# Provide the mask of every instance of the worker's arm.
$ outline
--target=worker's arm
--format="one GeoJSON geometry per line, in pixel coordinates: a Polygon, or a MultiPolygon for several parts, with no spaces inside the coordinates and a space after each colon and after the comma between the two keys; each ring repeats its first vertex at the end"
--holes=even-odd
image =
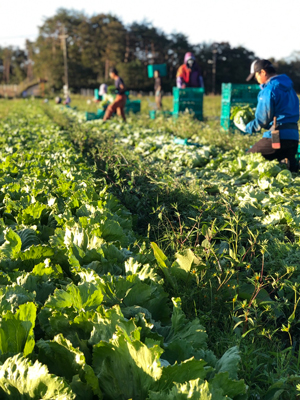
{"type": "Polygon", "coordinates": [[[199,87],[203,88],[204,90],[204,81],[202,75],[199,75],[199,87]]]}
{"type": "Polygon", "coordinates": [[[272,122],[274,114],[274,103],[271,91],[266,89],[259,93],[258,98],[258,102],[255,114],[255,119],[246,125],[245,132],[250,134],[259,131],[263,128],[268,129],[270,128],[270,123],[272,122]]]}
{"type": "Polygon", "coordinates": [[[180,66],[177,72],[176,79],[176,86],[179,88],[186,88],[186,83],[184,79],[183,80],[184,73],[183,68],[184,70],[184,66],[180,66]]]}
{"type": "Polygon", "coordinates": [[[125,87],[126,86],[122,83],[120,83],[119,86],[119,94],[124,94],[126,90],[125,87]]]}
{"type": "Polygon", "coordinates": [[[176,79],[176,84],[178,88],[186,88],[186,85],[182,77],[178,76],[176,79]]]}

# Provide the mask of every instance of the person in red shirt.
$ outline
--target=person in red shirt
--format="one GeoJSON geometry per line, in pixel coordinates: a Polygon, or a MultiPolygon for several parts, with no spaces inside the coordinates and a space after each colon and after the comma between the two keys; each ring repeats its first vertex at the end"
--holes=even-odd
{"type": "Polygon", "coordinates": [[[124,110],[126,103],[125,86],[122,78],[118,76],[118,72],[115,68],[111,68],[110,71],[110,76],[112,80],[113,78],[115,85],[117,94],[115,99],[114,102],[107,107],[103,120],[104,121],[110,119],[112,115],[117,111],[117,115],[122,116],[123,120],[126,122],[125,112],[124,110]]]}
{"type": "Polygon", "coordinates": [[[195,60],[195,56],[190,52],[186,52],[184,59],[184,64],[181,65],[177,71],[176,82],[178,88],[187,88],[185,87],[197,88],[201,87],[204,88],[204,84],[201,70],[197,64],[195,60]]]}

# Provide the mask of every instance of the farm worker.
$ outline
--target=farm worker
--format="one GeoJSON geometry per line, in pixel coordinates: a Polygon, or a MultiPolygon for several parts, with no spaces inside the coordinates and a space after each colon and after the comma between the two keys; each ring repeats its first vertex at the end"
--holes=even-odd
{"type": "Polygon", "coordinates": [[[122,116],[123,120],[126,121],[125,113],[124,110],[126,102],[125,87],[123,80],[120,76],[119,78],[118,72],[115,68],[111,68],[110,71],[110,76],[112,80],[113,78],[115,85],[117,94],[115,99],[114,102],[107,107],[103,120],[104,121],[109,120],[115,111],[118,115],[122,116]]]}
{"type": "Polygon", "coordinates": [[[246,125],[242,123],[237,125],[240,130],[246,133],[251,134],[259,131],[263,128],[268,130],[263,134],[263,138],[256,143],[248,152],[255,153],[260,153],[268,160],[272,160],[276,159],[280,161],[286,158],[289,160],[289,168],[291,172],[297,172],[299,167],[295,158],[298,147],[299,135],[298,131],[299,109],[299,100],[293,86],[291,79],[285,74],[277,75],[275,68],[269,60],[260,59],[255,61],[251,65],[250,74],[246,80],[249,81],[255,78],[260,85],[261,89],[258,96],[258,102],[255,114],[255,119],[246,125]],[[275,149],[272,146],[272,135],[270,129],[272,125],[274,117],[277,117],[277,128],[280,133],[280,139],[281,149],[275,149]]]}
{"type": "Polygon", "coordinates": [[[160,74],[158,70],[155,70],[154,73],[154,77],[155,81],[154,82],[155,100],[157,108],[159,111],[162,107],[162,90],[161,79],[160,74]]]}
{"type": "Polygon", "coordinates": [[[107,85],[104,83],[100,85],[99,90],[99,96],[104,96],[102,95],[107,94],[107,85]]]}
{"type": "Polygon", "coordinates": [[[65,105],[69,105],[71,103],[71,99],[69,95],[67,95],[66,98],[63,103],[65,105]]]}
{"type": "Polygon", "coordinates": [[[187,88],[185,87],[197,88],[201,87],[204,88],[204,84],[201,70],[197,64],[195,60],[195,56],[190,52],[186,52],[184,59],[184,64],[181,65],[177,71],[176,82],[178,88],[187,88]]]}

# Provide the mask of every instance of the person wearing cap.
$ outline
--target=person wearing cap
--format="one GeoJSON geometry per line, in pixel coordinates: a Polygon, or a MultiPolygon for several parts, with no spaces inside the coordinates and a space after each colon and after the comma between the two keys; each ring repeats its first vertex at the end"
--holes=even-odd
{"type": "Polygon", "coordinates": [[[201,70],[197,64],[194,55],[190,52],[186,52],[184,59],[184,63],[179,68],[177,72],[176,80],[176,84],[178,88],[184,88],[188,87],[197,88],[201,87],[204,88],[204,84],[201,70]]]}
{"type": "Polygon", "coordinates": [[[255,114],[255,119],[246,125],[241,121],[236,126],[243,132],[249,134],[259,132],[262,128],[267,130],[263,134],[263,138],[253,145],[248,151],[252,153],[260,153],[268,160],[272,160],[276,159],[280,161],[286,158],[289,160],[289,168],[291,172],[297,172],[299,168],[295,157],[297,152],[299,139],[298,127],[299,113],[299,100],[293,86],[291,79],[285,74],[277,75],[275,68],[270,61],[264,59],[260,59],[255,61],[251,64],[250,73],[246,80],[249,81],[255,78],[260,85],[261,89],[258,95],[258,102],[255,114]],[[270,129],[272,126],[274,117],[277,118],[276,130],[279,130],[280,136],[280,149],[274,149],[272,146],[272,134],[270,129]]]}
{"type": "Polygon", "coordinates": [[[117,72],[116,68],[111,68],[110,71],[110,76],[114,81],[116,89],[116,97],[113,103],[108,106],[106,110],[105,114],[103,118],[103,121],[110,119],[112,115],[113,115],[116,111],[118,115],[122,116],[123,119],[126,123],[125,111],[124,111],[126,103],[125,86],[123,79],[118,75],[118,70],[117,72]]]}

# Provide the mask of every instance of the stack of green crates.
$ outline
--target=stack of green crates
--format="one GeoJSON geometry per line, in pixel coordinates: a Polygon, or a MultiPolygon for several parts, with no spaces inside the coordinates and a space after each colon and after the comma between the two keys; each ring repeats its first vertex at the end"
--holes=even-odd
{"type": "Polygon", "coordinates": [[[178,117],[179,113],[184,112],[187,110],[194,114],[195,118],[199,120],[203,120],[203,100],[204,88],[186,88],[182,89],[175,87],[173,89],[173,116],[178,117]]]}
{"type": "Polygon", "coordinates": [[[101,119],[103,119],[105,112],[106,111],[102,109],[98,109],[97,112],[98,113],[87,112],[85,113],[86,121],[101,119]]]}
{"type": "Polygon", "coordinates": [[[300,143],[298,146],[298,150],[296,155],[296,159],[297,159],[299,163],[300,161],[300,143]]]}
{"type": "Polygon", "coordinates": [[[168,110],[150,110],[149,113],[150,119],[151,119],[155,120],[154,119],[159,116],[168,117],[172,116],[172,112],[168,110]]]}
{"type": "Polygon", "coordinates": [[[95,100],[99,100],[99,89],[94,89],[94,98],[95,100]]]}
{"type": "Polygon", "coordinates": [[[234,106],[240,106],[249,105],[253,107],[257,106],[257,98],[258,94],[261,90],[259,85],[247,84],[242,84],[222,83],[222,92],[221,115],[221,119],[220,123],[224,130],[234,129],[235,127],[233,123],[230,119],[231,108],[234,106]]]}
{"type": "Polygon", "coordinates": [[[128,112],[137,113],[141,111],[141,100],[129,100],[127,99],[125,107],[125,113],[130,113],[128,112]]]}

